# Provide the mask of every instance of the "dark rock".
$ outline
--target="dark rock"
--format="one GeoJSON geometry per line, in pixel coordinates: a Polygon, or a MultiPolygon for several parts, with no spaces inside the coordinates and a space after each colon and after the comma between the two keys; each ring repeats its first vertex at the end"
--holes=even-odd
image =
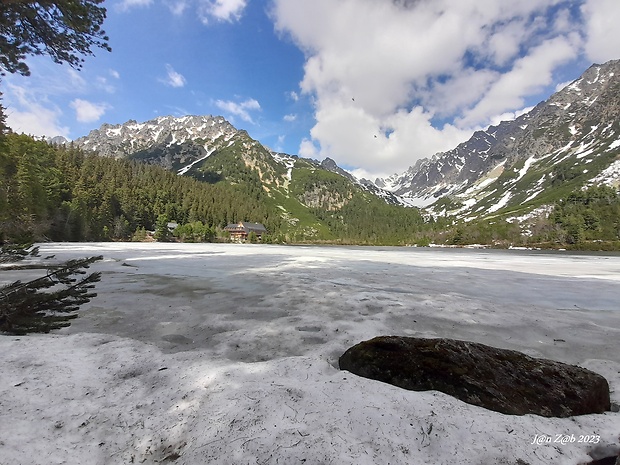
{"type": "Polygon", "coordinates": [[[602,459],[596,460],[590,462],[589,461],[587,465],[616,465],[620,464],[620,457],[618,456],[612,456],[610,457],[606,457],[602,459]]]}
{"type": "Polygon", "coordinates": [[[499,412],[512,415],[535,414],[547,417],[564,417],[610,411],[609,387],[605,378],[586,369],[554,361],[533,358],[517,351],[495,348],[477,343],[447,339],[425,339],[390,336],[382,336],[363,342],[347,350],[339,359],[340,368],[364,377],[381,381],[410,390],[437,390],[453,396],[465,402],[499,412]]]}
{"type": "Polygon", "coordinates": [[[594,459],[586,464],[588,465],[620,465],[620,446],[613,444],[598,444],[587,453],[594,459]]]}

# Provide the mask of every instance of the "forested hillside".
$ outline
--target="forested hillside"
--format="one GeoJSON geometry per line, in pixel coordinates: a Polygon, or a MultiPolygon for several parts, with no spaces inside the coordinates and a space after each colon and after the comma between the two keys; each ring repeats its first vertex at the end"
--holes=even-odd
{"type": "Polygon", "coordinates": [[[461,221],[443,230],[436,231],[431,237],[434,242],[458,245],[475,244],[490,244],[502,247],[514,246],[552,248],[564,248],[576,250],[620,250],[620,196],[614,188],[602,185],[576,189],[562,197],[543,211],[530,216],[520,217],[499,216],[494,218],[486,218],[467,222],[461,221]]]}
{"type": "Polygon", "coordinates": [[[86,156],[81,150],[68,146],[51,146],[23,135],[9,134],[2,143],[0,166],[2,177],[2,187],[0,191],[0,207],[4,234],[10,236],[26,233],[36,238],[46,237],[52,240],[92,240],[129,239],[137,231],[155,229],[158,219],[174,220],[180,223],[199,221],[216,228],[241,218],[258,217],[271,227],[277,227],[277,218],[271,218],[265,206],[254,196],[249,196],[244,189],[234,186],[205,184],[190,178],[180,177],[161,168],[130,161],[119,161],[90,154],[86,156]]]}
{"type": "Polygon", "coordinates": [[[73,146],[52,146],[24,135],[8,134],[0,142],[0,240],[24,241],[37,240],[74,241],[145,240],[148,231],[154,231],[157,240],[175,239],[166,227],[168,222],[177,221],[176,239],[187,241],[225,240],[224,225],[239,221],[262,222],[269,232],[264,242],[390,245],[428,245],[432,243],[450,245],[485,244],[498,247],[521,246],[605,250],[620,250],[620,196],[613,188],[602,186],[574,190],[549,207],[547,212],[524,221],[501,218],[457,222],[449,217],[423,218],[418,210],[390,205],[353,184],[340,175],[321,169],[307,160],[297,159],[293,177],[283,185],[280,165],[251,167],[241,160],[234,146],[211,157],[196,169],[192,177],[177,175],[160,167],[129,160],[120,160],[88,154],[73,146]],[[266,189],[265,179],[270,177],[272,181],[266,189]]]}
{"type": "MultiPolygon", "coordinates": [[[[0,143],[0,233],[5,239],[74,241],[143,239],[146,231],[160,230],[159,239],[166,238],[165,226],[169,220],[184,226],[180,230],[184,240],[205,240],[224,235],[222,229],[227,223],[239,221],[262,222],[270,232],[265,241],[290,242],[325,242],[379,244],[406,244],[423,222],[418,211],[389,205],[345,181],[347,205],[332,206],[300,202],[313,196],[307,192],[312,182],[306,179],[291,180],[291,188],[298,197],[284,195],[276,189],[266,192],[256,171],[251,169],[228,151],[209,159],[210,165],[202,168],[202,180],[177,175],[160,167],[129,160],[117,160],[86,153],[72,146],[52,146],[24,135],[9,134],[0,143]],[[188,229],[200,230],[200,234],[187,233],[188,229]]],[[[322,170],[312,187],[331,190],[330,184],[338,183],[340,176],[322,170]]]]}

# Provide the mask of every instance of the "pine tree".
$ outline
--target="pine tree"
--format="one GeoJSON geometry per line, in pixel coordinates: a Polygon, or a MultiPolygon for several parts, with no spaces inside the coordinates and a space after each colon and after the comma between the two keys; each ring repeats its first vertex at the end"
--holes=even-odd
{"type": "MultiPolygon", "coordinates": [[[[42,266],[46,271],[45,275],[27,282],[18,281],[0,288],[0,331],[11,334],[24,334],[32,332],[46,332],[70,325],[70,320],[77,317],[76,312],[82,304],[89,302],[96,294],[91,291],[102,275],[98,272],[87,274],[84,270],[103,256],[92,257],[68,261],[56,266],[42,266]],[[75,275],[86,275],[81,278],[75,275]]],[[[28,257],[38,256],[38,248],[4,245],[0,251],[0,263],[8,263],[22,260],[28,257]]]]}
{"type": "Polygon", "coordinates": [[[169,230],[168,223],[169,221],[167,216],[163,214],[160,214],[157,219],[156,224],[155,232],[154,236],[156,240],[162,242],[166,242],[170,239],[171,235],[170,228],[169,230]]]}
{"type": "Polygon", "coordinates": [[[95,47],[110,51],[108,39],[101,27],[106,15],[106,9],[99,6],[104,0],[52,0],[41,2],[18,0],[3,0],[0,10],[0,68],[8,72],[29,75],[30,71],[24,60],[29,55],[49,55],[55,63],[66,63],[79,70],[84,60],[81,56],[94,54],[91,49],[95,47]]]}

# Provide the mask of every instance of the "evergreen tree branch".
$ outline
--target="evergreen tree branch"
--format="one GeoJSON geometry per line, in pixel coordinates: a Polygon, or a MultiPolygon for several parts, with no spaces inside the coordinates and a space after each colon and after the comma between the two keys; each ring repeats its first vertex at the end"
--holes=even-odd
{"type": "MultiPolygon", "coordinates": [[[[74,313],[81,305],[88,302],[95,297],[96,293],[91,292],[96,282],[100,281],[101,273],[95,272],[78,279],[73,276],[87,274],[83,270],[89,267],[93,262],[102,259],[102,255],[88,258],[69,261],[54,269],[49,269],[46,275],[27,282],[17,281],[0,289],[0,331],[12,334],[25,334],[31,332],[45,332],[69,325],[69,320],[78,316],[74,313]],[[47,292],[43,290],[58,286],[61,288],[47,292]]],[[[21,253],[16,255],[21,258],[21,253]]]]}

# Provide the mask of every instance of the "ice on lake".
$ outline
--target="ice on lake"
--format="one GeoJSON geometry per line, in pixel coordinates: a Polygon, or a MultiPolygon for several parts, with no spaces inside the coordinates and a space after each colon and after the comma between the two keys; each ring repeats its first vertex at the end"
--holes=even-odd
{"type": "Polygon", "coordinates": [[[507,416],[466,404],[438,392],[410,392],[337,370],[337,358],[350,346],[379,334],[464,339],[587,367],[608,378],[614,403],[620,403],[620,256],[495,250],[282,246],[211,244],[100,244],[43,244],[40,255],[56,254],[59,259],[101,255],[105,258],[90,269],[103,272],[97,297],[85,306],[71,326],[52,335],[2,338],[2,365],[0,427],[0,456],[14,463],[150,463],[166,460],[181,463],[318,463],[358,464],[463,463],[585,463],[598,455],[612,454],[620,448],[620,414],[616,412],[563,419],[507,416]],[[570,434],[599,436],[599,443],[530,444],[537,434],[570,434]]]}

